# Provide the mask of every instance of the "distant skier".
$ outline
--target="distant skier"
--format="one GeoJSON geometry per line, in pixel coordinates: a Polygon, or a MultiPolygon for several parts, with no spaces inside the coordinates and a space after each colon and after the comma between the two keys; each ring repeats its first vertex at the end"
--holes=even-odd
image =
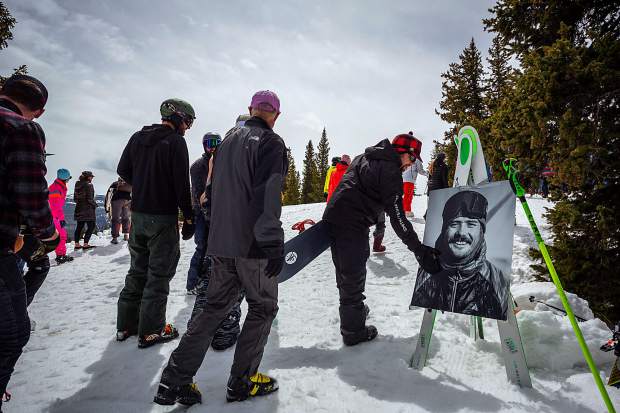
{"type": "Polygon", "coordinates": [[[280,220],[282,187],[288,167],[284,141],[272,129],[280,113],[280,100],[272,91],[258,91],[252,98],[249,109],[252,116],[243,126],[231,129],[218,149],[215,159],[211,187],[211,225],[208,241],[207,254],[212,256],[213,264],[206,308],[195,316],[163,372],[154,402],[165,405],[179,403],[189,405],[201,402],[201,394],[192,381],[219,326],[238,297],[241,289],[245,289],[248,305],[248,312],[236,348],[226,394],[227,401],[231,402],[268,394],[278,389],[277,380],[257,372],[272,324],[277,312],[278,275],[283,265],[284,238],[280,220]]]}
{"type": "MultiPolygon", "coordinates": [[[[420,156],[421,146],[421,141],[419,147],[414,153],[416,158],[412,165],[405,169],[402,174],[403,184],[403,206],[406,216],[413,216],[411,205],[415,192],[415,185],[418,174],[428,176],[428,172],[424,170],[423,164],[420,156]]],[[[408,133],[413,136],[412,132],[408,133]]]]}
{"type": "Polygon", "coordinates": [[[194,162],[190,167],[191,189],[191,197],[195,220],[196,229],[194,235],[194,241],[196,245],[195,251],[190,262],[186,286],[187,294],[196,295],[197,291],[196,289],[200,276],[206,253],[206,245],[208,233],[204,215],[201,211],[200,202],[200,197],[204,193],[209,173],[209,166],[212,155],[221,142],[221,135],[209,132],[203,136],[202,142],[204,151],[201,157],[194,162]]]}
{"type": "Polygon", "coordinates": [[[67,256],[66,251],[67,232],[65,228],[66,224],[64,212],[64,208],[66,200],[67,190],[67,183],[72,178],[69,170],[62,168],[64,169],[58,169],[56,180],[48,187],[50,209],[51,209],[55,227],[59,233],[60,241],[55,251],[56,255],[55,261],[60,264],[74,260],[73,257],[67,256]]]}
{"type": "Polygon", "coordinates": [[[351,162],[350,156],[346,154],[341,156],[341,160],[337,163],[336,168],[332,173],[330,177],[328,190],[327,201],[328,202],[333,194],[345,173],[351,162]]]}
{"type": "Polygon", "coordinates": [[[445,162],[446,154],[440,151],[432,163],[429,169],[428,192],[438,189],[449,188],[448,179],[448,167],[445,162]]]}
{"type": "Polygon", "coordinates": [[[97,204],[95,200],[95,194],[92,182],[94,176],[91,171],[83,171],[75,185],[74,194],[75,207],[74,218],[77,223],[74,237],[75,249],[89,249],[94,247],[89,244],[90,239],[95,229],[96,221],[96,212],[97,204]],[[87,230],[84,234],[84,244],[80,246],[80,241],[85,225],[87,230]]]}
{"type": "Polygon", "coordinates": [[[123,239],[128,242],[131,223],[131,197],[132,187],[121,178],[119,177],[117,181],[113,182],[110,186],[106,195],[106,199],[104,203],[107,207],[109,204],[109,214],[111,217],[111,223],[112,225],[111,232],[112,237],[111,244],[118,244],[118,239],[122,228],[123,239]]]}
{"type": "Polygon", "coordinates": [[[24,247],[20,226],[26,227],[43,254],[53,251],[58,246],[59,234],[55,228],[48,201],[48,187],[45,177],[46,172],[45,159],[45,135],[40,125],[32,120],[43,115],[48,96],[47,88],[37,79],[26,75],[14,75],[5,80],[0,90],[0,327],[0,412],[8,383],[15,366],[30,336],[30,321],[27,310],[27,296],[25,284],[18,263],[19,258],[16,254],[24,247]]]}
{"type": "MultiPolygon", "coordinates": [[[[448,167],[445,162],[446,154],[442,152],[439,152],[433,161],[430,166],[428,172],[428,176],[427,195],[430,195],[430,192],[434,190],[448,188],[448,167]]],[[[423,216],[426,220],[426,211],[423,216]]]]}
{"type": "Polygon", "coordinates": [[[178,212],[180,208],[184,218],[181,232],[184,240],[190,239],[194,233],[193,212],[191,204],[189,173],[189,155],[184,137],[186,130],[191,127],[195,118],[195,112],[190,104],[180,99],[166,99],[160,107],[162,123],[146,126],[131,137],[124,150],[117,168],[118,175],[132,187],[132,226],[128,245],[131,258],[131,264],[118,300],[117,341],[123,341],[132,335],[138,334],[138,347],[143,348],[174,339],[178,336],[178,331],[172,324],[166,323],[166,307],[170,281],[174,276],[180,255],[178,212]]]}
{"type": "Polygon", "coordinates": [[[365,325],[367,311],[364,305],[364,294],[366,275],[366,264],[370,251],[368,241],[369,227],[376,224],[380,212],[385,211],[390,218],[391,225],[399,237],[415,255],[421,266],[431,273],[439,272],[438,251],[421,243],[410,222],[406,219],[402,203],[402,171],[414,162],[415,143],[413,137],[408,134],[396,135],[391,144],[386,138],[373,147],[367,148],[364,154],[357,156],[352,162],[326,207],[323,218],[329,225],[332,257],[336,270],[336,281],[340,296],[340,327],[345,345],[355,345],[362,342],[373,340],[377,335],[377,329],[371,325],[365,325]]]}
{"type": "Polygon", "coordinates": [[[333,157],[331,161],[331,164],[327,171],[325,180],[324,185],[324,198],[327,199],[329,190],[329,184],[332,173],[336,170],[336,166],[337,166],[341,159],[340,157],[333,157]]]}

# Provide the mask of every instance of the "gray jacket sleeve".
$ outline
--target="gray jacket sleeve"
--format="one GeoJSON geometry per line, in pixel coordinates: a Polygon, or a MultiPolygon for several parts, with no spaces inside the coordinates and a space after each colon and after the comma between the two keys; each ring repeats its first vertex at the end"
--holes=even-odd
{"type": "Polygon", "coordinates": [[[284,246],[284,237],[280,219],[281,211],[281,193],[285,176],[288,169],[286,150],[283,140],[278,136],[274,134],[265,136],[261,141],[258,151],[258,161],[254,175],[254,182],[252,198],[250,207],[257,215],[253,231],[258,247],[262,250],[267,258],[275,258],[283,256],[284,246]]]}

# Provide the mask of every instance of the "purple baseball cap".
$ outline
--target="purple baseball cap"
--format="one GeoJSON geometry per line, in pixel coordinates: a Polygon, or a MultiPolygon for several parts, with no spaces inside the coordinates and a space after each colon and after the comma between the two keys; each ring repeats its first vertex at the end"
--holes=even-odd
{"type": "Polygon", "coordinates": [[[278,97],[274,92],[267,90],[262,90],[264,91],[259,91],[254,94],[251,101],[250,108],[262,110],[269,112],[280,112],[280,101],[278,97]]]}

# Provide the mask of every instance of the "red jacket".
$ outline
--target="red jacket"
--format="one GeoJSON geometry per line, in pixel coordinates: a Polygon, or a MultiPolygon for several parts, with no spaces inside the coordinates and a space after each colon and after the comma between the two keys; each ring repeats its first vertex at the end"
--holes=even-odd
{"type": "Polygon", "coordinates": [[[336,165],[336,169],[332,173],[329,182],[327,201],[329,203],[330,198],[340,182],[348,167],[348,165],[341,162],[336,165]]]}

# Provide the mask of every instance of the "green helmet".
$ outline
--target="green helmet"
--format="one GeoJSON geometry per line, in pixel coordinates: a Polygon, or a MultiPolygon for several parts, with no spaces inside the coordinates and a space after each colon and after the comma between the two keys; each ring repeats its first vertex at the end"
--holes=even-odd
{"type": "Polygon", "coordinates": [[[192,106],[187,102],[183,100],[175,98],[165,100],[160,107],[160,112],[163,119],[170,119],[176,114],[182,118],[190,117],[195,120],[195,112],[192,106]]]}

